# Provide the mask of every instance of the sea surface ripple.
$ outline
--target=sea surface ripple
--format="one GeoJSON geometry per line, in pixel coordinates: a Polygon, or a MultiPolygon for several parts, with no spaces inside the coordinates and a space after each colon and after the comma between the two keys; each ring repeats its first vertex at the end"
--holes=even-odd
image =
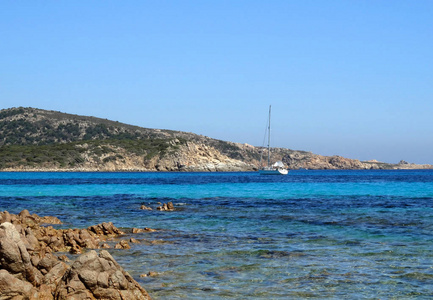
{"type": "Polygon", "coordinates": [[[433,170],[391,171],[307,171],[292,171],[286,176],[261,176],[256,173],[42,173],[0,173],[0,210],[17,213],[26,208],[33,214],[57,216],[65,223],[59,227],[86,227],[111,220],[115,226],[125,229],[151,227],[159,231],[132,235],[141,242],[133,245],[130,250],[110,250],[114,258],[156,299],[293,299],[306,298],[349,299],[432,299],[433,293],[433,170]],[[172,201],[177,210],[170,212],[139,210],[142,204],[153,207],[172,201]],[[157,276],[139,277],[151,271],[157,276]]]}

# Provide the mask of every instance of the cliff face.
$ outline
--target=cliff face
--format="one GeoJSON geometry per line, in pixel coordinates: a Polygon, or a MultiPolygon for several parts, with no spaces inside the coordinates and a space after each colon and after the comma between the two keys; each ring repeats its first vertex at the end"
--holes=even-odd
{"type": "MultiPolygon", "coordinates": [[[[266,148],[218,140],[203,136],[185,132],[143,128],[98,118],[72,115],[63,113],[32,108],[15,108],[0,111],[0,170],[7,171],[156,171],[252,171],[258,169],[262,153],[266,155],[266,148]]],[[[322,156],[307,152],[274,147],[272,151],[272,161],[282,160],[291,169],[399,169],[432,168],[432,165],[415,165],[402,162],[398,164],[389,164],[373,161],[363,162],[338,156],[322,156]]]]}
{"type": "Polygon", "coordinates": [[[201,143],[187,142],[186,144],[179,147],[178,151],[167,155],[161,158],[155,157],[145,163],[146,167],[151,170],[164,171],[253,171],[256,167],[255,162],[246,162],[228,157],[212,146],[201,143]]]}

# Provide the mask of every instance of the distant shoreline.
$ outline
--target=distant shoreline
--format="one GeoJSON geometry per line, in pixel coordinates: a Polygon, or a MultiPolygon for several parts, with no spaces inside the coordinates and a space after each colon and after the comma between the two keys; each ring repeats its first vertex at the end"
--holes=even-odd
{"type": "MultiPolygon", "coordinates": [[[[28,170],[0,170],[0,173],[180,173],[244,173],[258,173],[258,171],[245,170],[243,171],[168,171],[146,170],[75,170],[53,169],[30,169],[28,170]]],[[[428,168],[400,168],[368,169],[290,169],[289,172],[300,171],[406,171],[411,170],[416,171],[429,170],[433,170],[433,166],[428,168]]]]}
{"type": "MultiPolygon", "coordinates": [[[[139,127],[99,118],[64,113],[33,108],[20,107],[0,110],[0,121],[3,125],[0,129],[0,171],[5,172],[234,172],[257,171],[263,156],[267,149],[246,144],[220,140],[188,132],[146,128],[139,127]]],[[[311,170],[355,170],[384,169],[388,170],[399,169],[433,169],[433,165],[425,164],[415,164],[402,160],[398,163],[386,163],[373,159],[365,161],[347,158],[338,155],[326,156],[304,151],[273,147],[269,150],[271,162],[281,161],[290,170],[306,169],[311,170]]]]}

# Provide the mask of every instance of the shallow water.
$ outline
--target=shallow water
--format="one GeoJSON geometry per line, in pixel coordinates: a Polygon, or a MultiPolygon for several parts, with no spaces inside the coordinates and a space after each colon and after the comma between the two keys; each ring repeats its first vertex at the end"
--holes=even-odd
{"type": "Polygon", "coordinates": [[[161,229],[157,232],[133,235],[142,242],[133,245],[131,250],[109,250],[115,258],[156,299],[240,299],[244,298],[267,299],[327,298],[332,299],[374,298],[399,299],[403,298],[430,299],[433,292],[433,171],[291,171],[288,176],[260,176],[255,173],[0,173],[0,211],[7,210],[13,214],[27,208],[33,214],[58,216],[64,223],[64,227],[85,227],[107,221],[113,221],[114,225],[121,228],[146,227],[161,229]],[[138,209],[141,204],[156,207],[158,203],[172,201],[177,209],[173,212],[147,211],[138,209]],[[157,276],[140,278],[140,273],[157,272],[157,276]]]}

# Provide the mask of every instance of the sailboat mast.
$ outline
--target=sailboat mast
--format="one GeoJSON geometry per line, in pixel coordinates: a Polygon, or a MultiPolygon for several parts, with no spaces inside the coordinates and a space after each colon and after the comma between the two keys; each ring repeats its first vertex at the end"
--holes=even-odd
{"type": "Polygon", "coordinates": [[[270,130],[271,118],[271,104],[269,107],[269,112],[268,129],[268,164],[267,164],[269,168],[270,164],[270,134],[271,132],[270,133],[271,128],[270,130]]]}

